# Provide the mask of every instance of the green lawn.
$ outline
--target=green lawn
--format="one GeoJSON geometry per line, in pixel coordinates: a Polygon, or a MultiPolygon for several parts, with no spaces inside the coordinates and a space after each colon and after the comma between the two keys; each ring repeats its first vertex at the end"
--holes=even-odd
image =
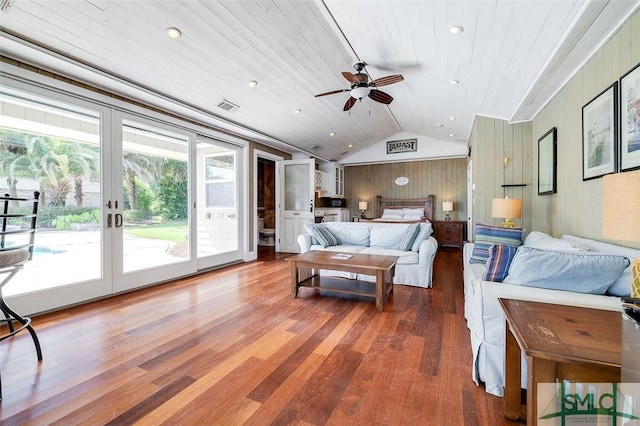
{"type": "Polygon", "coordinates": [[[188,233],[188,220],[178,220],[160,223],[156,223],[141,225],[125,225],[125,232],[140,238],[157,239],[171,241],[177,243],[185,241],[188,233]]]}

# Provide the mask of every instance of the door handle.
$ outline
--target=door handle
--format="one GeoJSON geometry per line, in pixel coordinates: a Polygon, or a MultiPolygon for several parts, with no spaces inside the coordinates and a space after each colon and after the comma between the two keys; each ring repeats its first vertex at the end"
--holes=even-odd
{"type": "Polygon", "coordinates": [[[112,214],[108,214],[107,217],[107,227],[110,228],[112,227],[112,214]]]}
{"type": "Polygon", "coordinates": [[[117,213],[115,216],[115,226],[118,227],[122,227],[123,223],[123,219],[122,214],[117,213]]]}

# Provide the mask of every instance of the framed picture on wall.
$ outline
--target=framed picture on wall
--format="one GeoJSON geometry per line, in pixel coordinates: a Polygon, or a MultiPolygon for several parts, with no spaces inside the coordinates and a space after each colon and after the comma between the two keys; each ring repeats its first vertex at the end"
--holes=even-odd
{"type": "Polygon", "coordinates": [[[556,160],[557,150],[556,146],[557,138],[556,128],[554,127],[543,135],[538,141],[538,195],[545,195],[552,194],[557,192],[556,180],[557,168],[557,158],[556,160]]]}
{"type": "Polygon", "coordinates": [[[615,82],[582,107],[582,122],[583,180],[601,177],[606,174],[617,172],[617,100],[618,82],[615,82]]]}
{"type": "Polygon", "coordinates": [[[620,143],[619,147],[620,165],[620,170],[623,171],[631,170],[640,168],[640,64],[638,64],[633,68],[620,79],[620,143]]]}

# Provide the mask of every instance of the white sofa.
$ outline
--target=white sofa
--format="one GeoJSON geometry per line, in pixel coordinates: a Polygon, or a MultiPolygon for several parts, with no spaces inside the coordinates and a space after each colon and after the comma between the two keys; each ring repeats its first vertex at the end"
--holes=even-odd
{"type": "MultiPolygon", "coordinates": [[[[497,298],[508,298],[593,308],[616,311],[622,310],[619,296],[580,293],[572,291],[556,290],[526,286],[527,283],[515,283],[483,281],[482,277],[485,270],[485,263],[470,263],[474,243],[467,243],[464,247],[464,311],[470,333],[473,356],[472,378],[477,383],[484,382],[486,391],[497,396],[503,396],[504,376],[505,317],[497,298]]],[[[571,247],[585,249],[590,253],[601,253],[625,256],[632,260],[640,257],[640,250],[633,249],[568,235],[564,235],[561,239],[552,239],[554,243],[566,244],[571,247]]],[[[630,266],[619,277],[616,282],[618,292],[629,286],[631,281],[630,266]]],[[[521,386],[526,389],[526,364],[523,358],[521,386]]],[[[567,282],[567,289],[576,283],[567,282]]],[[[540,265],[540,270],[544,269],[548,265],[540,265]]],[[[526,239],[524,246],[528,246],[526,239]]]]}
{"type": "MultiPolygon", "coordinates": [[[[328,222],[316,225],[325,227],[338,239],[338,245],[323,247],[307,233],[299,235],[297,239],[303,253],[312,250],[318,250],[333,251],[343,253],[354,253],[388,255],[398,256],[393,283],[427,288],[432,286],[433,263],[438,246],[437,242],[432,236],[432,227],[430,222],[420,223],[420,229],[412,245],[411,249],[406,251],[398,249],[398,245],[404,234],[409,224],[399,223],[328,222]]],[[[321,270],[321,275],[338,276],[347,278],[371,281],[375,281],[375,277],[338,271],[329,271],[321,270]]]]}

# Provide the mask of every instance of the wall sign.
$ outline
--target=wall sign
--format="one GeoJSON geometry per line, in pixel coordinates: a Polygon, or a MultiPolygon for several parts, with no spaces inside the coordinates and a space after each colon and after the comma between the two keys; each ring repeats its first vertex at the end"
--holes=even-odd
{"type": "Polygon", "coordinates": [[[410,178],[402,176],[404,177],[397,177],[395,180],[395,184],[399,186],[403,186],[409,183],[409,179],[410,178]]]}
{"type": "Polygon", "coordinates": [[[386,142],[387,154],[407,152],[417,152],[417,138],[412,138],[414,139],[409,139],[389,141],[386,142]]]}

